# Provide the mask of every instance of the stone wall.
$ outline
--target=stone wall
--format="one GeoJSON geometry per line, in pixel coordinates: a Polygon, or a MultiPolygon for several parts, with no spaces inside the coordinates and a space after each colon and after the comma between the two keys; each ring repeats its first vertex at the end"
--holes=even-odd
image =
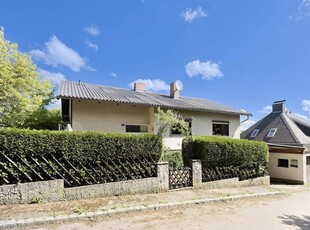
{"type": "Polygon", "coordinates": [[[141,193],[164,192],[169,190],[169,171],[168,162],[160,162],[157,166],[157,177],[109,183],[85,186],[69,188],[64,188],[64,182],[62,179],[47,181],[34,182],[0,186],[0,204],[10,204],[27,203],[45,201],[57,201],[90,198],[105,196],[121,195],[141,193]]]}

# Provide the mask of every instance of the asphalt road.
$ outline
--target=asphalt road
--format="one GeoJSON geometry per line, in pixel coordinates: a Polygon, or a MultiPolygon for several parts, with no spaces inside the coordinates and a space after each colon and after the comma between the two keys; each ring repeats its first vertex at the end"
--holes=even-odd
{"type": "Polygon", "coordinates": [[[139,212],[133,213],[101,218],[94,221],[87,221],[76,223],[70,223],[59,225],[55,225],[36,229],[76,230],[81,229],[85,230],[106,229],[166,229],[170,230],[177,229],[222,229],[237,230],[248,229],[301,229],[306,230],[310,229],[310,191],[300,191],[289,195],[241,200],[223,203],[195,205],[188,207],[155,211],[139,212]]]}

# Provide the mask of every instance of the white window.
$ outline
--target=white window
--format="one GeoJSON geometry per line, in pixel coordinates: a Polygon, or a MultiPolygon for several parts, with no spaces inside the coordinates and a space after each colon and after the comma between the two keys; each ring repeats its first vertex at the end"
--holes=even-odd
{"type": "Polygon", "coordinates": [[[277,130],[277,128],[271,128],[267,135],[267,137],[274,137],[275,134],[277,130]]]}
{"type": "Polygon", "coordinates": [[[293,167],[298,168],[298,160],[294,159],[291,159],[290,163],[290,167],[293,167]]]}
{"type": "Polygon", "coordinates": [[[259,131],[259,129],[254,129],[251,134],[250,136],[251,138],[255,138],[257,135],[259,131]]]}

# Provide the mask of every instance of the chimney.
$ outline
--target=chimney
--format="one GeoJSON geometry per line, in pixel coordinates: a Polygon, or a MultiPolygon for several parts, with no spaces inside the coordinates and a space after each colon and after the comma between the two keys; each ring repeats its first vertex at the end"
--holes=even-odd
{"type": "Polygon", "coordinates": [[[275,101],[272,106],[272,112],[275,113],[282,113],[286,111],[285,106],[285,104],[286,100],[283,100],[279,101],[275,101]]]}
{"type": "Polygon", "coordinates": [[[177,89],[176,84],[176,82],[172,82],[170,85],[170,97],[174,99],[179,99],[180,93],[178,92],[181,92],[177,89]]]}
{"type": "Polygon", "coordinates": [[[134,91],[142,92],[146,92],[146,90],[145,83],[139,82],[135,82],[134,85],[134,91]]]}

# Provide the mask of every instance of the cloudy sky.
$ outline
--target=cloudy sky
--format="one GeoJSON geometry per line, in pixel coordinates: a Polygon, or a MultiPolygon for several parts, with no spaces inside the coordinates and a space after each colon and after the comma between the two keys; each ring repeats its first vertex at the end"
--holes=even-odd
{"type": "Polygon", "coordinates": [[[69,1],[44,1],[34,0],[24,1],[6,0],[1,3],[0,14],[0,24],[4,29],[6,39],[19,44],[20,51],[30,53],[43,78],[51,79],[57,87],[60,81],[65,79],[125,88],[130,88],[133,82],[138,80],[146,83],[148,91],[168,93],[170,83],[178,79],[184,83],[184,89],[180,95],[204,98],[250,112],[254,115],[247,124],[252,124],[270,112],[270,107],[273,101],[286,99],[288,110],[310,119],[310,0],[275,0],[271,1],[253,0],[249,1],[243,0],[195,0],[179,1],[153,0],[69,1]]]}

